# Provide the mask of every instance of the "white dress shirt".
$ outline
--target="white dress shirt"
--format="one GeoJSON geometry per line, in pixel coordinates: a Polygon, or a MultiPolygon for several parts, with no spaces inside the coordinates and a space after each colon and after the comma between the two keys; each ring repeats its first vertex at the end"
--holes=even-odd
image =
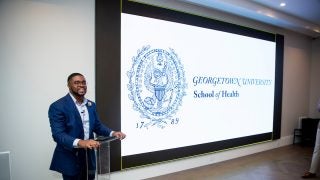
{"type": "MultiPolygon", "coordinates": [[[[89,115],[88,110],[86,106],[86,104],[88,101],[85,97],[84,100],[80,105],[79,101],[78,103],[71,93],[69,93],[73,100],[76,106],[81,118],[83,126],[84,134],[84,140],[90,139],[89,138],[89,127],[90,129],[89,122],[89,115]]],[[[80,139],[75,139],[73,143],[74,148],[75,147],[78,147],[78,143],[80,139]]]]}

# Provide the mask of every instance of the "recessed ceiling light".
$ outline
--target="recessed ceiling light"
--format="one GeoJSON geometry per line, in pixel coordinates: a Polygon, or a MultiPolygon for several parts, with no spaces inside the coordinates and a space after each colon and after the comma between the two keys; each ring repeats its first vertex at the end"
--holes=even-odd
{"type": "Polygon", "coordinates": [[[286,6],[286,4],[287,3],[283,2],[281,3],[280,4],[281,8],[282,7],[286,6]]]}
{"type": "Polygon", "coordinates": [[[268,13],[266,13],[266,16],[273,18],[274,18],[276,17],[272,14],[268,13]]]}

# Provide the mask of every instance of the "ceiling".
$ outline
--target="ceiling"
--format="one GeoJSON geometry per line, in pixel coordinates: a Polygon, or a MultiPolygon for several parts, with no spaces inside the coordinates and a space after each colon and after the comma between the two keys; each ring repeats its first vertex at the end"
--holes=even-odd
{"type": "Polygon", "coordinates": [[[262,22],[287,29],[301,33],[307,35],[311,37],[316,38],[320,37],[320,0],[180,0],[180,1],[221,11],[244,17],[262,22]],[[285,6],[280,6],[280,3],[285,3],[285,6]]]}

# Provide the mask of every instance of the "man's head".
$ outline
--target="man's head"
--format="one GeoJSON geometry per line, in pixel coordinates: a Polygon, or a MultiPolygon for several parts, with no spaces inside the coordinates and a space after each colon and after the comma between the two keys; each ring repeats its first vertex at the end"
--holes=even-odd
{"type": "Polygon", "coordinates": [[[86,94],[87,90],[87,85],[85,77],[82,74],[78,73],[73,73],[69,75],[67,80],[68,86],[70,93],[72,93],[75,97],[82,98],[86,94]]]}

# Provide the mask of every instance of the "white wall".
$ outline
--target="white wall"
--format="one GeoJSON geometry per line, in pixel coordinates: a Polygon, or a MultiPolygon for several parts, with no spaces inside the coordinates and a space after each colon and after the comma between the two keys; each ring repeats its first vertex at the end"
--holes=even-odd
{"type": "Polygon", "coordinates": [[[287,136],[293,134],[293,129],[298,127],[298,120],[300,116],[308,116],[309,110],[309,102],[310,80],[310,71],[311,49],[311,39],[290,32],[286,32],[285,34],[284,60],[283,83],[282,115],[282,123],[281,132],[282,136],[287,136]]]}
{"type": "MultiPolygon", "coordinates": [[[[94,62],[94,0],[79,0],[75,1],[69,0],[35,0],[13,1],[0,1],[0,79],[1,85],[0,92],[1,96],[0,107],[0,151],[10,151],[12,162],[12,180],[29,179],[44,179],[48,180],[61,179],[60,175],[48,170],[55,144],[52,139],[47,114],[49,104],[67,93],[66,78],[69,74],[76,71],[85,74],[89,83],[88,97],[94,100],[94,75],[95,71],[94,62]]],[[[245,26],[285,35],[284,64],[284,73],[281,140],[269,142],[222,152],[195,157],[112,173],[112,179],[141,179],[213,163],[262,151],[286,145],[291,143],[293,130],[298,124],[298,117],[305,115],[315,117],[320,117],[319,113],[314,110],[316,98],[320,97],[320,83],[318,79],[320,70],[319,40],[313,41],[309,38],[302,35],[264,24],[220,12],[181,3],[177,1],[153,0],[143,0],[147,2],[156,3],[161,6],[180,10],[245,26]]]]}
{"type": "Polygon", "coordinates": [[[95,60],[94,49],[94,0],[65,1],[59,0],[54,1],[40,0],[9,1],[0,1],[0,79],[1,85],[0,92],[1,96],[0,105],[0,151],[10,151],[12,162],[12,180],[42,180],[61,179],[60,175],[48,170],[55,144],[52,140],[47,112],[50,103],[68,93],[66,76],[73,72],[81,72],[86,75],[89,84],[88,97],[93,99],[95,95],[94,64],[95,60]]]}
{"type": "Polygon", "coordinates": [[[311,67],[310,80],[311,84],[310,93],[310,100],[309,111],[310,117],[319,117],[319,113],[316,107],[317,104],[320,99],[320,79],[319,81],[320,73],[320,38],[317,39],[312,41],[312,56],[311,67]]]}

